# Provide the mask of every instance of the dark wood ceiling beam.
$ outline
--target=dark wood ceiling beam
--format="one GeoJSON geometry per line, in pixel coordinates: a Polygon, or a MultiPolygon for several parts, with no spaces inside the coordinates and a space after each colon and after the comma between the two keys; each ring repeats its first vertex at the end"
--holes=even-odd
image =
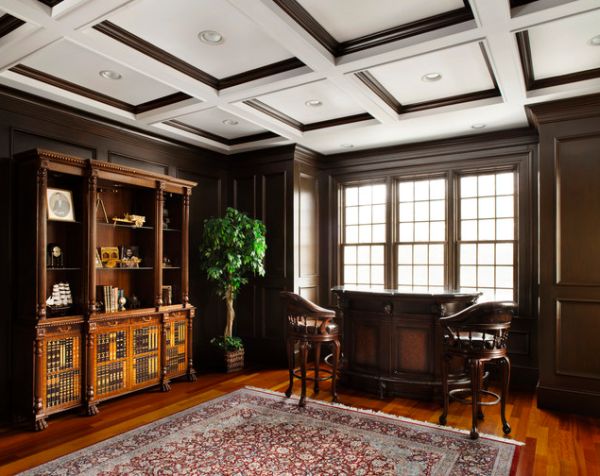
{"type": "Polygon", "coordinates": [[[536,79],[534,70],[528,30],[524,30],[516,33],[517,44],[526,88],[528,91],[538,89],[562,85],[585,80],[600,78],[600,68],[596,68],[582,71],[544,78],[536,79]]]}
{"type": "Polygon", "coordinates": [[[464,0],[464,7],[387,29],[344,42],[338,42],[297,0],[273,0],[279,7],[306,31],[328,51],[334,56],[338,57],[366,49],[396,41],[474,19],[473,13],[468,0],[464,0]]]}
{"type": "Polygon", "coordinates": [[[0,17],[0,38],[8,34],[21,26],[26,23],[24,21],[9,14],[5,14],[0,17]]]}
{"type": "Polygon", "coordinates": [[[191,98],[189,95],[179,92],[152,100],[138,105],[133,105],[128,103],[98,92],[54,76],[35,69],[22,64],[19,64],[9,69],[11,71],[44,83],[111,106],[134,114],[145,112],[179,102],[191,98]]]}
{"type": "Polygon", "coordinates": [[[266,132],[230,139],[224,137],[190,125],[175,119],[164,121],[163,123],[170,126],[202,137],[228,146],[249,143],[267,139],[279,137],[278,135],[272,132],[266,132]]]}

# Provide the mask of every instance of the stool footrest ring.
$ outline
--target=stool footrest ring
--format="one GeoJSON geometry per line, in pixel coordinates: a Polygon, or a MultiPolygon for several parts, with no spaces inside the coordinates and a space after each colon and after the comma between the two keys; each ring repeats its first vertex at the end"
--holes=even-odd
{"type": "MultiPolygon", "coordinates": [[[[331,380],[332,378],[333,372],[330,370],[322,368],[319,368],[319,373],[325,373],[329,375],[324,377],[320,377],[317,379],[313,378],[315,377],[310,377],[306,376],[306,380],[315,381],[315,380],[320,381],[324,381],[331,380]]],[[[301,372],[297,367],[293,372],[293,376],[296,378],[301,379],[302,377],[301,372]]],[[[308,368],[307,367],[306,372],[314,372],[315,368],[313,366],[312,368],[308,368]]]]}
{"type": "MultiPolygon", "coordinates": [[[[472,391],[470,388],[460,388],[458,389],[453,389],[448,392],[450,398],[464,404],[472,405],[471,399],[462,398],[462,397],[458,395],[466,394],[470,395],[472,391]]],[[[478,393],[485,395],[489,395],[495,399],[491,401],[481,401],[477,403],[480,405],[485,406],[489,406],[494,405],[500,402],[501,397],[496,393],[492,392],[488,390],[480,389],[478,393]]]]}

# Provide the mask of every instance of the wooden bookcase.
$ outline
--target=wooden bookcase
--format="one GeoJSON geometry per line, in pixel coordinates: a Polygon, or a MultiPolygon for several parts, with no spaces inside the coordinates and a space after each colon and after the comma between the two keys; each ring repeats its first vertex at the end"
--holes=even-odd
{"type": "Polygon", "coordinates": [[[172,378],[183,376],[195,381],[192,357],[192,326],[195,310],[188,299],[189,211],[190,195],[195,183],[100,161],[87,160],[38,149],[17,156],[17,233],[16,310],[14,332],[14,374],[13,397],[16,418],[32,419],[36,431],[46,428],[48,415],[79,406],[89,415],[96,415],[98,402],[151,386],[160,385],[163,391],[169,391],[172,378]],[[51,219],[48,212],[48,189],[59,189],[71,193],[73,216],[65,221],[51,219]],[[46,304],[57,283],[69,283],[73,303],[58,313],[46,304]],[[105,247],[118,247],[118,261],[129,251],[142,261],[129,268],[122,262],[100,264],[97,258],[105,247]],[[145,223],[140,227],[112,221],[114,217],[123,218],[125,213],[145,216],[145,223]],[[126,303],[119,308],[109,288],[120,289],[126,303]],[[51,253],[55,245],[62,251],[57,264],[51,253]]]}

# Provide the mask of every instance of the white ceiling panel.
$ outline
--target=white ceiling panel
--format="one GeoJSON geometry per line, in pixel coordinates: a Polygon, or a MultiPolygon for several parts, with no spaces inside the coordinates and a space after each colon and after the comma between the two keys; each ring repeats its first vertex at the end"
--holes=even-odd
{"type": "Polygon", "coordinates": [[[159,48],[217,78],[223,78],[287,59],[293,57],[290,53],[257,27],[253,22],[224,0],[140,0],[130,7],[109,18],[110,21],[159,48]],[[224,42],[219,45],[210,45],[202,42],[198,37],[199,33],[208,30],[215,31],[224,36],[224,42]]]}
{"type": "Polygon", "coordinates": [[[212,108],[177,117],[176,120],[185,124],[220,136],[228,139],[232,139],[267,132],[265,129],[241,118],[217,108],[212,108]],[[238,123],[234,125],[228,125],[223,122],[232,120],[238,123]]]}
{"type": "Polygon", "coordinates": [[[471,43],[438,51],[375,67],[367,70],[403,105],[444,98],[477,91],[492,89],[494,86],[479,43],[471,43]],[[438,73],[442,75],[440,80],[431,82],[422,80],[425,74],[438,73]]]}
{"type": "Polygon", "coordinates": [[[143,75],[96,53],[92,52],[69,41],[59,41],[39,51],[22,62],[22,64],[51,75],[133,105],[136,105],[175,93],[176,90],[143,75]],[[121,79],[115,80],[103,78],[98,72],[108,70],[121,74],[121,79]]]}
{"type": "Polygon", "coordinates": [[[528,30],[535,79],[539,79],[572,73],[591,69],[600,68],[600,45],[593,45],[590,41],[592,37],[600,34],[600,9],[585,14],[573,16],[533,27],[528,30]]]}
{"type": "Polygon", "coordinates": [[[464,7],[463,0],[374,0],[297,0],[338,42],[343,42],[387,29],[446,12],[464,7]]]}
{"type": "Polygon", "coordinates": [[[345,93],[334,85],[327,81],[319,81],[257,97],[257,99],[275,109],[303,124],[308,124],[358,114],[365,112],[345,93]],[[320,106],[307,106],[306,101],[315,100],[322,102],[320,106]]]}

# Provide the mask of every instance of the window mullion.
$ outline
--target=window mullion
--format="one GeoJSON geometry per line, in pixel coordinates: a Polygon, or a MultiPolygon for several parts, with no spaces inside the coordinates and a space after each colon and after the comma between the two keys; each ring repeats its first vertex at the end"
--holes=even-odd
{"type": "Polygon", "coordinates": [[[397,273],[395,269],[397,261],[394,244],[396,235],[397,219],[396,193],[393,179],[389,176],[386,180],[387,199],[386,232],[385,261],[385,288],[394,290],[397,285],[397,273]]]}

